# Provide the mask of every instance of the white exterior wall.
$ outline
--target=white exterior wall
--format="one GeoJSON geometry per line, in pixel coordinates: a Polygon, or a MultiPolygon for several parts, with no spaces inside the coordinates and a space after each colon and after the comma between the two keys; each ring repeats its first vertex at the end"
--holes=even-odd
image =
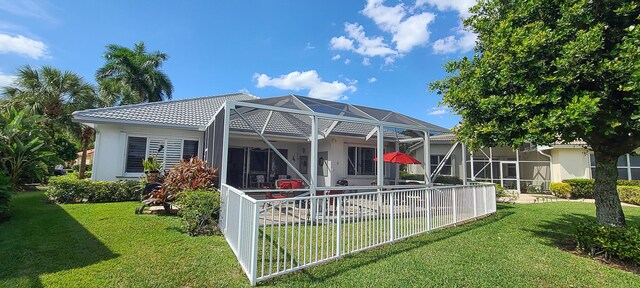
{"type": "Polygon", "coordinates": [[[551,149],[552,162],[551,175],[551,182],[559,182],[566,179],[581,178],[590,178],[589,155],[586,149],[582,148],[556,148],[551,149]]]}
{"type": "Polygon", "coordinates": [[[113,181],[127,179],[136,179],[142,176],[142,173],[132,174],[125,174],[125,167],[127,140],[127,136],[134,136],[164,138],[174,138],[198,140],[200,145],[198,153],[201,158],[204,133],[199,131],[195,131],[172,129],[166,129],[150,128],[142,126],[99,124],[95,126],[96,134],[94,160],[92,170],[92,180],[96,180],[113,181]]]}

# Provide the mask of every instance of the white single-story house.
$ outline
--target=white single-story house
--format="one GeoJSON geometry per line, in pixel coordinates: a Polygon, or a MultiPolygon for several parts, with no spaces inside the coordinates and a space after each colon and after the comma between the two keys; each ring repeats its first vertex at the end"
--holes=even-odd
{"type": "MultiPolygon", "coordinates": [[[[379,127],[372,123],[390,123],[399,127],[419,129],[434,134],[451,132],[447,129],[391,111],[294,95],[264,98],[246,94],[230,94],[224,95],[78,111],[73,114],[74,121],[93,127],[96,131],[94,160],[92,180],[137,179],[143,175],[142,159],[156,155],[167,169],[185,159],[198,156],[217,166],[227,163],[226,183],[238,188],[264,188],[283,178],[308,179],[311,171],[317,170],[317,186],[333,186],[339,180],[346,180],[353,186],[376,185],[377,132],[379,127]],[[317,121],[317,157],[318,168],[312,170],[310,166],[312,123],[309,112],[335,116],[345,121],[319,117],[317,121]],[[228,129],[224,129],[224,115],[222,107],[230,101],[239,106],[252,104],[230,111],[228,129]],[[229,131],[227,161],[221,160],[222,131],[229,131]]],[[[402,129],[386,126],[382,137],[384,152],[397,151],[400,141],[412,140],[402,129]]],[[[384,163],[384,184],[397,184],[399,165],[384,163]]]]}
{"type": "MultiPolygon", "coordinates": [[[[509,147],[500,147],[484,148],[474,152],[467,151],[463,157],[463,146],[457,142],[453,134],[446,133],[431,137],[431,148],[432,170],[436,170],[437,163],[446,158],[438,174],[455,176],[470,181],[493,182],[518,191],[525,191],[527,187],[532,185],[541,190],[548,190],[550,182],[559,182],[566,179],[583,178],[594,178],[595,162],[593,153],[583,141],[575,141],[568,143],[558,143],[548,146],[524,145],[515,150],[509,147]]],[[[626,180],[640,180],[640,155],[634,152],[620,157],[618,161],[618,178],[626,180]]],[[[424,151],[422,143],[417,143],[408,148],[408,153],[417,158],[423,157],[424,151]]],[[[411,165],[407,168],[409,173],[420,174],[424,173],[422,166],[411,165]]]]}

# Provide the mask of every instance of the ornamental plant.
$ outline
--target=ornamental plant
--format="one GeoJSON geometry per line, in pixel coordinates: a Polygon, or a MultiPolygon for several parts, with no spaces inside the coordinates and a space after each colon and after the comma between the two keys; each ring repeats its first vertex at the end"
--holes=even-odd
{"type": "Polygon", "coordinates": [[[207,162],[195,157],[188,160],[183,160],[172,168],[165,176],[163,187],[164,193],[175,195],[180,192],[190,190],[211,190],[215,188],[216,184],[215,182],[217,178],[218,168],[211,167],[207,162]]]}

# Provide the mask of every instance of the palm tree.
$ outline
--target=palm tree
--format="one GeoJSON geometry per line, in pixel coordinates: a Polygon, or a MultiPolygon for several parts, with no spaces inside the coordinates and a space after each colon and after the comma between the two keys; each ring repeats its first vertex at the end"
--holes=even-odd
{"type": "Polygon", "coordinates": [[[94,88],[91,84],[85,82],[81,76],[69,71],[62,71],[49,66],[45,66],[39,69],[26,66],[18,69],[17,78],[12,86],[4,87],[2,92],[7,99],[8,106],[27,109],[32,113],[44,116],[47,129],[52,141],[57,130],[67,130],[77,138],[82,140],[83,146],[83,163],[80,163],[80,178],[84,177],[86,150],[91,139],[93,133],[84,131],[90,128],[72,122],[72,113],[78,110],[95,108],[101,106],[100,100],[96,95],[94,88]]]}
{"type": "Polygon", "coordinates": [[[67,129],[72,126],[71,117],[71,113],[79,108],[93,108],[90,103],[94,103],[96,100],[93,86],[85,82],[81,76],[69,71],[62,71],[49,66],[45,66],[39,69],[29,66],[24,66],[17,70],[17,77],[12,86],[2,87],[2,94],[7,98],[4,105],[15,107],[19,109],[27,108],[31,113],[42,115],[46,118],[45,124],[52,140],[57,129],[67,129]]]}
{"type": "Polygon", "coordinates": [[[107,51],[104,56],[106,62],[104,66],[97,70],[96,74],[96,78],[100,85],[112,93],[116,91],[119,97],[114,103],[123,104],[169,100],[172,98],[173,86],[168,76],[160,69],[164,61],[168,59],[168,55],[159,51],[148,53],[143,42],[134,45],[134,50],[119,45],[111,44],[106,46],[107,51]]]}

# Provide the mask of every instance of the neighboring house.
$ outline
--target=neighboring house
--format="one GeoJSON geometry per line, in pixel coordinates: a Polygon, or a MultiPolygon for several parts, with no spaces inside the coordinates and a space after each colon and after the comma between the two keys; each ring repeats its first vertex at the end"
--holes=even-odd
{"type": "MultiPolygon", "coordinates": [[[[88,165],[92,165],[93,163],[94,153],[94,149],[89,149],[88,151],[87,149],[87,154],[85,164],[88,165]]],[[[76,160],[73,161],[73,164],[78,165],[82,162],[82,151],[80,152],[76,152],[77,156],[76,160]]]]}
{"type": "MultiPolygon", "coordinates": [[[[454,146],[450,156],[446,159],[445,164],[438,175],[452,175],[472,181],[486,181],[500,184],[510,189],[524,191],[529,185],[547,191],[550,182],[559,182],[566,179],[594,177],[595,163],[593,153],[583,141],[577,141],[566,143],[559,143],[548,146],[524,145],[516,150],[506,147],[484,148],[473,153],[468,153],[463,157],[463,146],[457,143],[453,134],[444,134],[431,137],[431,148],[432,172],[436,168],[434,163],[444,158],[454,146]]],[[[634,180],[640,179],[640,156],[636,153],[622,155],[618,161],[618,169],[619,179],[634,180]]],[[[418,143],[408,148],[408,153],[417,158],[422,157],[424,149],[422,143],[418,143]]],[[[409,173],[423,174],[423,166],[409,165],[407,169],[409,173]]]]}
{"type": "MultiPolygon", "coordinates": [[[[142,160],[155,154],[167,169],[183,160],[198,156],[217,166],[223,165],[223,158],[227,156],[226,183],[239,188],[263,188],[282,178],[309,179],[312,146],[312,114],[340,117],[343,121],[318,117],[317,124],[317,186],[334,186],[338,180],[348,180],[350,185],[375,185],[377,167],[375,162],[377,141],[382,140],[384,152],[397,151],[401,140],[412,140],[397,129],[384,127],[383,138],[377,139],[378,127],[362,123],[393,123],[399,126],[411,127],[432,133],[450,133],[447,129],[391,111],[291,95],[261,99],[249,94],[230,94],[224,95],[78,111],[73,114],[74,121],[93,127],[96,131],[95,151],[92,180],[134,179],[143,176],[142,160]],[[253,105],[230,110],[225,110],[226,102],[236,106],[253,105]],[[228,155],[222,156],[221,150],[227,144],[228,155]],[[223,133],[229,133],[228,143],[224,143],[223,133]],[[226,125],[224,111],[231,113],[226,125]]],[[[397,183],[399,165],[384,163],[384,183],[397,183]]]]}

